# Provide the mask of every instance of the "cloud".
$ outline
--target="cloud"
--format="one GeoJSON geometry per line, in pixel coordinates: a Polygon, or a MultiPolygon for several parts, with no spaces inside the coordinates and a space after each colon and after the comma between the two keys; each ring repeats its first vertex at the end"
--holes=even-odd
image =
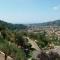
{"type": "Polygon", "coordinates": [[[54,6],[53,9],[54,10],[56,11],[60,9],[60,6],[54,6]]]}

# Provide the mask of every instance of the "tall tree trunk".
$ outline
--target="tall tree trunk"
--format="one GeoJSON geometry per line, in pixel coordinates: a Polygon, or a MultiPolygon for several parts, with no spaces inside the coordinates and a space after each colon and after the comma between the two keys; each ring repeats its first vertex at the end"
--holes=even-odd
{"type": "Polygon", "coordinates": [[[5,60],[7,60],[7,55],[5,53],[5,60]]]}

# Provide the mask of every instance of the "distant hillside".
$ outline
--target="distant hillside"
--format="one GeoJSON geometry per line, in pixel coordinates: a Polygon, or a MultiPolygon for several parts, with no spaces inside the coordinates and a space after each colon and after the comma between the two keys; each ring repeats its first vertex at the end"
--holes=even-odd
{"type": "Polygon", "coordinates": [[[42,26],[60,26],[60,20],[55,20],[57,21],[53,21],[44,23],[39,24],[42,26]]]}
{"type": "Polygon", "coordinates": [[[31,28],[31,27],[35,27],[39,28],[41,26],[60,26],[60,20],[59,20],[48,22],[41,23],[31,24],[23,25],[25,24],[14,24],[5,22],[0,20],[0,27],[5,27],[12,30],[18,29],[16,30],[25,29],[28,27],[31,28]]]}
{"type": "Polygon", "coordinates": [[[46,22],[42,23],[30,24],[29,23],[28,27],[35,27],[46,26],[60,26],[60,20],[55,20],[57,21],[46,22]]]}
{"type": "Polygon", "coordinates": [[[12,30],[17,29],[18,29],[18,30],[27,28],[28,27],[22,24],[13,24],[5,22],[0,20],[0,27],[5,27],[12,30]]]}

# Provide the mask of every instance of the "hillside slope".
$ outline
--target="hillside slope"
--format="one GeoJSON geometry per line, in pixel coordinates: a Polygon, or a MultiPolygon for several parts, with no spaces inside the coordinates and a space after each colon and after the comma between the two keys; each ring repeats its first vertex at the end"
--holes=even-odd
{"type": "Polygon", "coordinates": [[[60,26],[60,20],[57,20],[53,21],[41,23],[37,23],[31,24],[28,25],[29,28],[35,27],[38,28],[42,26],[44,27],[45,26],[60,26]]]}
{"type": "Polygon", "coordinates": [[[46,22],[47,23],[42,23],[39,25],[46,26],[60,26],[60,20],[55,20],[57,21],[46,22]]]}
{"type": "Polygon", "coordinates": [[[0,20],[0,27],[5,27],[12,30],[17,29],[18,29],[18,30],[27,28],[28,27],[22,24],[14,24],[5,22],[0,20]]]}

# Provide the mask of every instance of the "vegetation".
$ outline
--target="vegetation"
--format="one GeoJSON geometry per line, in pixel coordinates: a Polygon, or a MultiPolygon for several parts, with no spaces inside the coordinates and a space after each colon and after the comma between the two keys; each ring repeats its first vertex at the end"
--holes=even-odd
{"type": "Polygon", "coordinates": [[[13,24],[5,22],[0,20],[0,27],[3,27],[1,28],[5,27],[7,29],[13,30],[17,30],[26,29],[28,27],[22,24],[13,24]]]}
{"type": "Polygon", "coordinates": [[[21,48],[17,48],[15,44],[11,44],[11,42],[9,45],[9,42],[5,40],[4,41],[1,37],[0,40],[0,51],[4,52],[5,54],[5,60],[7,60],[7,56],[11,56],[14,60],[19,60],[17,59],[21,60],[25,60],[26,56],[25,58],[25,53],[24,52],[21,48]],[[18,56],[20,57],[17,57],[18,56]]]}
{"type": "MultiPolygon", "coordinates": [[[[54,46],[56,45],[60,45],[60,40],[56,34],[54,32],[50,35],[49,36],[45,30],[41,32],[36,33],[32,32],[26,32],[28,31],[24,30],[28,28],[24,25],[20,24],[12,24],[1,21],[0,22],[0,51],[4,52],[5,54],[5,60],[7,60],[7,56],[9,56],[13,58],[15,60],[28,60],[28,58],[30,58],[32,56],[31,53],[34,49],[33,49],[31,44],[29,42],[27,38],[28,37],[36,42],[40,49],[45,50],[50,49],[54,46]]],[[[47,60],[50,59],[54,59],[57,60],[55,59],[59,60],[57,58],[58,56],[60,60],[60,56],[55,53],[45,54],[47,53],[41,52],[41,55],[39,55],[39,58],[42,60],[44,59],[41,57],[45,57],[43,58],[47,60]],[[55,57],[56,55],[56,59],[55,57]]]]}
{"type": "Polygon", "coordinates": [[[5,60],[7,60],[7,56],[9,56],[13,58],[15,60],[26,60],[30,57],[30,53],[32,50],[31,46],[28,42],[27,38],[24,38],[23,35],[22,36],[19,32],[8,29],[4,26],[2,29],[2,25],[0,28],[0,51],[4,52],[5,54],[5,60]]]}

